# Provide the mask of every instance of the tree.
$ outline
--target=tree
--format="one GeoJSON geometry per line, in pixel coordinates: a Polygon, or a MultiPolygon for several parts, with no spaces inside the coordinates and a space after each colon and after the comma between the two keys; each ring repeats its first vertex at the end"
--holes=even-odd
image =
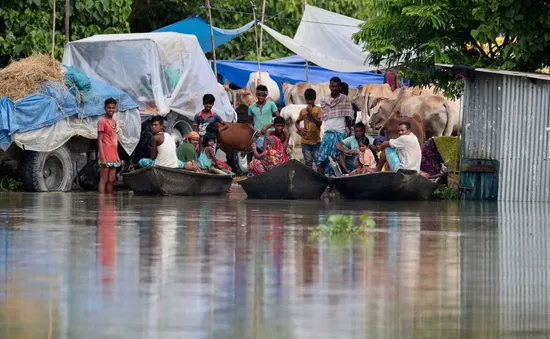
{"type": "Polygon", "coordinates": [[[204,1],[198,0],[134,0],[132,6],[132,11],[129,20],[130,28],[133,33],[142,32],[150,32],[191,16],[200,12],[200,6],[204,5],[204,1]]]}
{"type": "MultiPolygon", "coordinates": [[[[283,34],[293,37],[302,17],[302,0],[266,0],[265,24],[283,34]]],[[[251,0],[232,0],[233,1],[211,0],[212,12],[214,26],[229,29],[239,27],[253,20],[251,0]]],[[[257,60],[256,52],[255,35],[253,30],[240,35],[230,42],[216,49],[217,59],[238,59],[257,60]]],[[[355,17],[360,19],[364,17],[362,9],[368,0],[308,0],[308,4],[349,16],[355,17]]],[[[264,60],[282,57],[295,54],[268,35],[264,33],[263,40],[262,59],[264,60]]],[[[257,19],[260,20],[263,0],[252,0],[257,8],[257,19]]],[[[200,10],[199,14],[203,19],[207,20],[206,10],[200,10]]]]}
{"type": "Polygon", "coordinates": [[[494,68],[524,71],[533,71],[548,64],[548,53],[550,49],[550,6],[545,1],[531,0],[369,0],[365,9],[371,15],[354,38],[356,43],[363,44],[364,50],[371,53],[371,62],[378,63],[386,57],[393,64],[401,63],[402,76],[413,79],[420,84],[433,83],[456,93],[457,83],[452,81],[447,71],[435,69],[434,63],[459,64],[476,67],[494,68]]]}
{"type": "MultiPolygon", "coordinates": [[[[15,59],[25,57],[35,52],[49,53],[51,49],[52,29],[52,16],[53,0],[4,0],[0,6],[0,67],[6,65],[11,58],[15,59]]],[[[81,39],[95,34],[129,32],[129,27],[127,20],[131,10],[131,0],[73,0],[70,4],[71,27],[70,36],[71,40],[81,39]]],[[[56,0],[56,38],[55,55],[59,60],[62,56],[65,41],[63,20],[64,22],[65,0],[56,0]]]]}

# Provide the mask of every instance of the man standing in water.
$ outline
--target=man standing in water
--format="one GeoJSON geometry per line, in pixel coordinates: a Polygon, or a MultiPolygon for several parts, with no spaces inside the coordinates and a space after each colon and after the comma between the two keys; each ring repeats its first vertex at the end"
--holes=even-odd
{"type": "MultiPolygon", "coordinates": [[[[337,157],[338,155],[336,144],[344,139],[346,128],[346,118],[353,119],[353,111],[351,103],[347,96],[340,93],[342,81],[337,77],[333,77],[330,81],[329,87],[331,92],[330,96],[323,97],[320,102],[322,114],[322,120],[325,127],[325,132],[322,139],[319,151],[319,157],[317,161],[318,172],[324,174],[326,166],[330,157],[337,157]]],[[[329,174],[334,171],[328,170],[329,174]]]]}
{"type": "Polygon", "coordinates": [[[391,147],[396,149],[400,164],[399,171],[409,174],[410,173],[419,173],[420,171],[422,153],[418,139],[411,131],[411,127],[409,122],[403,121],[398,126],[398,131],[400,135],[398,138],[382,142],[382,148],[391,147]]]}
{"type": "Polygon", "coordinates": [[[100,180],[98,190],[99,193],[105,193],[112,194],[114,189],[114,184],[116,177],[116,168],[120,166],[121,162],[118,153],[118,138],[117,134],[119,129],[117,122],[113,117],[117,109],[117,101],[113,98],[108,98],[104,104],[105,115],[98,120],[98,158],[100,166],[100,180]]]}

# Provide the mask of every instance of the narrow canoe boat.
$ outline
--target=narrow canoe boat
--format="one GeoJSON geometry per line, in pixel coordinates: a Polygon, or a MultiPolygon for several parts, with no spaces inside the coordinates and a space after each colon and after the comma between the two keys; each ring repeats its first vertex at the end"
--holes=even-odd
{"type": "Polygon", "coordinates": [[[155,166],[149,166],[124,174],[123,177],[135,194],[140,195],[176,195],[189,196],[212,195],[223,195],[227,193],[232,183],[233,175],[228,175],[201,173],[193,172],[181,169],[177,169],[155,166]]]}
{"type": "Polygon", "coordinates": [[[377,200],[425,200],[429,198],[439,185],[427,178],[417,174],[405,174],[401,172],[379,172],[367,174],[341,177],[331,179],[333,183],[343,197],[350,199],[377,200]]]}
{"type": "Polygon", "coordinates": [[[325,190],[329,183],[329,179],[306,166],[297,160],[293,159],[285,163],[266,172],[259,174],[238,182],[247,194],[249,198],[260,199],[285,199],[290,200],[294,199],[298,200],[303,199],[319,199],[325,190]]]}

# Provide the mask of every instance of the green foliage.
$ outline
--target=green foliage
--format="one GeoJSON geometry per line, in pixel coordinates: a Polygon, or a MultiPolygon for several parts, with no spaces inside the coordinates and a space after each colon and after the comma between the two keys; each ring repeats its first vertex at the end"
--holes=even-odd
{"type": "MultiPolygon", "coordinates": [[[[53,0],[4,0],[0,6],[0,67],[4,66],[11,59],[23,58],[35,52],[44,53],[51,53],[53,0]]],[[[70,0],[70,36],[71,40],[81,39],[95,34],[129,32],[129,26],[126,20],[130,14],[132,0],[70,0]]],[[[64,16],[64,10],[65,0],[56,0],[56,34],[55,57],[61,59],[65,43],[64,16]]]]}
{"type": "Polygon", "coordinates": [[[459,142],[458,137],[446,136],[442,136],[440,137],[434,137],[434,141],[437,149],[443,160],[445,164],[446,163],[448,168],[453,171],[458,171],[458,164],[459,160],[458,158],[459,142]]]}
{"type": "Polygon", "coordinates": [[[200,12],[200,6],[204,5],[204,1],[198,0],[134,0],[132,6],[132,12],[129,18],[129,22],[130,28],[132,33],[145,32],[150,32],[186,18],[200,12]]]}
{"type": "Polygon", "coordinates": [[[458,188],[449,186],[447,185],[440,185],[434,192],[432,195],[432,199],[437,200],[459,200],[459,193],[458,188]]]}
{"type": "Polygon", "coordinates": [[[434,63],[459,64],[478,67],[534,71],[549,64],[550,33],[550,8],[545,2],[530,0],[509,0],[505,1],[491,0],[383,0],[369,0],[365,10],[370,16],[360,31],[353,37],[357,43],[363,43],[366,51],[371,52],[371,61],[377,63],[386,58],[394,64],[402,60],[402,77],[414,79],[417,84],[433,83],[455,94],[461,91],[461,85],[453,79],[448,71],[436,69],[434,63]],[[496,42],[497,38],[503,38],[501,45],[496,42]]]}
{"type": "MultiPolygon", "coordinates": [[[[288,36],[293,37],[300,22],[302,15],[301,1],[295,0],[267,0],[264,23],[275,30],[288,36]]],[[[251,0],[234,0],[230,1],[211,0],[213,22],[215,26],[227,29],[237,28],[253,20],[251,0]]],[[[257,60],[254,28],[251,30],[237,37],[232,41],[216,49],[217,59],[236,59],[257,60]]],[[[368,0],[308,0],[308,4],[349,16],[364,19],[362,9],[368,0]]],[[[295,54],[264,32],[263,36],[262,59],[267,60],[295,54]]],[[[257,20],[261,20],[262,0],[252,0],[256,4],[257,20]]],[[[199,13],[203,19],[208,20],[207,12],[204,8],[199,13]]]]}
{"type": "Polygon", "coordinates": [[[329,236],[351,235],[364,233],[368,227],[374,227],[376,223],[373,219],[365,215],[360,216],[360,223],[356,225],[356,220],[355,216],[336,214],[338,215],[331,215],[323,219],[321,224],[312,230],[312,234],[314,237],[329,236]]]}

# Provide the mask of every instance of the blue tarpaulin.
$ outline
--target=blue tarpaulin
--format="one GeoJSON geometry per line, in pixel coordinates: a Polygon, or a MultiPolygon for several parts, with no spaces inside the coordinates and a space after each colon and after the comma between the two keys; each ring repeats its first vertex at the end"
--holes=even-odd
{"type": "Polygon", "coordinates": [[[119,112],[138,108],[137,103],[123,91],[117,89],[102,81],[91,79],[91,90],[88,95],[86,102],[77,102],[77,98],[64,86],[58,82],[50,82],[43,86],[39,93],[26,96],[14,102],[6,97],[0,98],[0,147],[5,150],[10,146],[12,134],[25,132],[52,125],[68,117],[77,116],[81,118],[104,115],[104,101],[111,96],[118,102],[117,108],[119,112]]]}
{"type": "MultiPolygon", "coordinates": [[[[189,17],[189,18],[182,20],[168,26],[156,30],[153,32],[173,32],[177,33],[195,35],[202,49],[205,53],[210,52],[212,48],[210,33],[210,25],[198,17],[189,17]]],[[[213,27],[214,38],[215,46],[218,47],[228,42],[240,34],[248,30],[254,25],[255,21],[252,21],[247,24],[239,28],[229,30],[213,27]]]]}
{"type": "MultiPolygon", "coordinates": [[[[315,66],[309,66],[309,82],[327,82],[333,77],[339,77],[342,81],[347,83],[350,87],[354,87],[364,84],[381,84],[384,82],[383,75],[368,72],[356,73],[347,73],[331,71],[321,67],[315,66]]],[[[261,63],[261,72],[268,72],[271,78],[276,81],[282,94],[282,88],[281,81],[285,81],[294,84],[298,82],[304,82],[306,78],[305,70],[305,66],[301,64],[277,63],[273,61],[261,63]]],[[[223,77],[241,88],[246,86],[249,78],[250,73],[258,71],[258,66],[257,62],[247,61],[223,61],[217,61],[217,70],[223,77]]],[[[282,104],[282,95],[280,103],[282,104]]]]}
{"type": "Polygon", "coordinates": [[[302,57],[297,55],[291,55],[293,56],[284,57],[267,61],[265,61],[265,63],[284,64],[298,64],[305,65],[305,58],[302,57]]]}

